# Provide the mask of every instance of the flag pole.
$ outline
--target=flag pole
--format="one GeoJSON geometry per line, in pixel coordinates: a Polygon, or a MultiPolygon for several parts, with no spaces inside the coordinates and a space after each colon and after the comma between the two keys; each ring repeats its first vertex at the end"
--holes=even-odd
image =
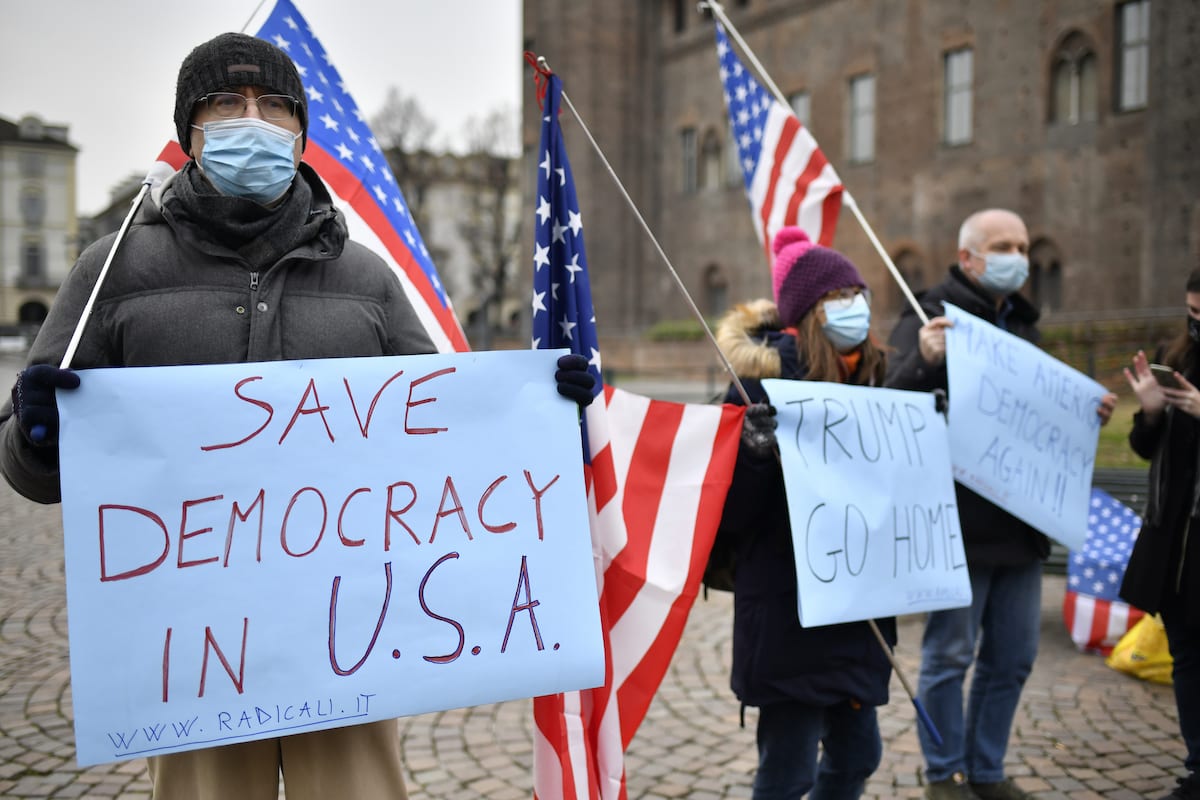
{"type": "MultiPolygon", "coordinates": [[[[924,325],[929,322],[928,316],[918,302],[907,283],[866,220],[849,190],[843,186],[843,203],[848,206],[901,290],[907,301],[924,325]]],[[[763,81],[778,101],[786,107],[788,101],[735,27],[729,20],[719,0],[699,0],[698,9],[709,9],[725,27],[763,81]]]]}
{"type": "Polygon", "coordinates": [[[132,202],[129,210],[120,227],[81,314],[60,364],[60,368],[67,370],[70,366],[99,293],[119,245],[122,241],[131,222],[152,184],[152,178],[148,175],[132,202]]]}
{"type": "MultiPolygon", "coordinates": [[[[560,95],[577,121],[624,199],[662,259],[689,306],[717,353],[745,405],[751,405],[751,400],[739,377],[719,345],[713,333],[673,265],[607,159],[585,123],[573,105],[564,89],[560,95]]],[[[552,72],[545,57],[537,57],[537,64],[548,72],[552,72]]]]}

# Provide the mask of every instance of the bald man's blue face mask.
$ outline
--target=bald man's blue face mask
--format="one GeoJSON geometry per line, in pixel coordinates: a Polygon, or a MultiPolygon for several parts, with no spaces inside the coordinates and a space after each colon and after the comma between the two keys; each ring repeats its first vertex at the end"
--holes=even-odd
{"type": "Polygon", "coordinates": [[[980,285],[998,296],[1006,296],[1019,290],[1027,280],[1029,272],[1029,261],[1022,253],[998,253],[992,252],[981,254],[971,250],[971,254],[985,261],[985,271],[977,277],[980,285]]]}
{"type": "Polygon", "coordinates": [[[294,134],[268,122],[253,117],[207,122],[202,126],[192,125],[204,132],[204,145],[198,162],[203,173],[221,194],[247,198],[266,205],[280,198],[290,186],[296,172],[294,145],[300,134],[294,134]]]}

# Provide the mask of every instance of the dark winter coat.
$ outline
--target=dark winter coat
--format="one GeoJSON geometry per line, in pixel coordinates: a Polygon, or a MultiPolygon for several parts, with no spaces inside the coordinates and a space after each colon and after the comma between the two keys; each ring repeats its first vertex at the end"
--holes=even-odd
{"type": "MultiPolygon", "coordinates": [[[[1129,437],[1134,452],[1151,461],[1148,498],[1143,517],[1143,526],[1135,542],[1120,589],[1120,596],[1134,606],[1150,613],[1160,612],[1167,604],[1180,611],[1187,627],[1200,630],[1200,422],[1183,412],[1169,407],[1152,425],[1139,410],[1129,437]]],[[[1200,369],[1185,375],[1194,385],[1200,384],[1200,369]]]]}
{"type": "MultiPolygon", "coordinates": [[[[217,196],[190,162],[153,196],[144,201],[117,250],[71,364],[71,368],[177,365],[427,353],[435,350],[397,278],[378,256],[348,239],[345,220],[314,171],[303,164],[283,204],[271,211],[244,199],[217,196]]],[[[67,277],[29,353],[29,363],[60,363],[113,241],[113,234],[87,248],[67,277]]],[[[10,402],[0,410],[0,470],[18,493],[41,503],[60,501],[56,450],[31,446],[13,420],[10,402]]]]}
{"type": "MultiPolygon", "coordinates": [[[[734,477],[724,509],[719,536],[732,539],[735,549],[733,660],[731,686],[742,703],[755,707],[788,700],[823,707],[853,700],[868,706],[887,703],[891,664],[866,622],[804,628],[799,625],[797,591],[791,531],[781,466],[777,457],[757,458],[743,447],[739,451],[734,477]]],[[[760,379],[776,377],[803,381],[807,370],[799,359],[794,335],[780,330],[775,306],[765,300],[739,308],[737,316],[726,317],[718,331],[718,340],[753,402],[766,402],[760,379]],[[765,355],[768,350],[778,354],[777,369],[765,355]]],[[[890,646],[896,643],[894,618],[877,621],[890,646]]],[[[729,402],[741,403],[740,395],[731,390],[729,402]]]]}
{"type": "MultiPolygon", "coordinates": [[[[1043,559],[1049,554],[1049,540],[1039,531],[973,491],[956,482],[955,486],[964,547],[969,566],[1017,566],[1043,559]]],[[[1005,308],[999,313],[991,296],[971,281],[956,264],[942,282],[918,295],[920,305],[930,318],[944,315],[944,303],[948,302],[1035,345],[1041,337],[1036,326],[1039,314],[1020,294],[1009,295],[1005,308]]],[[[918,333],[923,324],[911,307],[905,307],[889,339],[890,351],[885,385],[892,388],[920,391],[949,390],[946,363],[931,368],[919,354],[918,333]]]]}

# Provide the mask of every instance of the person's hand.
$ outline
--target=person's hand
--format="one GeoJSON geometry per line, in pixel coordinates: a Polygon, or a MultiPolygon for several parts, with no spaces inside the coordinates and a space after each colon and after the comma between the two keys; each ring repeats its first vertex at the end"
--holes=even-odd
{"type": "Polygon", "coordinates": [[[1167,400],[1163,390],[1154,377],[1144,352],[1140,349],[1133,359],[1133,369],[1126,367],[1123,371],[1127,381],[1139,400],[1143,414],[1152,419],[1156,418],[1164,410],[1167,400]]]}
{"type": "Polygon", "coordinates": [[[929,366],[939,366],[945,361],[946,347],[945,330],[953,326],[953,322],[946,317],[940,316],[932,319],[920,328],[918,336],[918,344],[921,357],[929,366]]]}
{"type": "Polygon", "coordinates": [[[588,360],[581,355],[575,354],[567,354],[560,357],[557,361],[557,369],[555,373],[555,378],[558,393],[572,400],[582,409],[589,405],[594,399],[595,378],[588,370],[588,360]]]}
{"type": "Polygon", "coordinates": [[[45,364],[37,364],[29,367],[19,373],[11,394],[14,414],[22,431],[31,443],[41,446],[58,446],[59,416],[56,401],[56,389],[76,389],[80,384],[80,378],[75,372],[45,364]]]}
{"type": "Polygon", "coordinates": [[[1116,406],[1118,398],[1116,394],[1111,392],[1105,394],[1100,400],[1096,410],[1097,416],[1099,417],[1101,426],[1107,425],[1111,418],[1116,406]]]}
{"type": "Polygon", "coordinates": [[[775,418],[776,409],[768,404],[758,403],[747,407],[744,418],[741,439],[742,444],[756,456],[763,457],[769,454],[775,449],[777,442],[775,433],[778,423],[775,418]]]}
{"type": "Polygon", "coordinates": [[[1195,418],[1200,419],[1200,391],[1177,371],[1174,374],[1179,383],[1181,388],[1175,389],[1161,386],[1161,391],[1165,398],[1167,404],[1195,418]]]}

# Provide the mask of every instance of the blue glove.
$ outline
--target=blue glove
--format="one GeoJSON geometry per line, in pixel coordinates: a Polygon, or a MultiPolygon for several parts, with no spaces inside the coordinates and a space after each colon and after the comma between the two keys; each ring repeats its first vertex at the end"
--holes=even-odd
{"type": "Polygon", "coordinates": [[[75,372],[45,364],[37,364],[29,367],[19,373],[11,393],[13,410],[22,431],[31,443],[41,446],[58,446],[59,418],[55,393],[57,389],[76,389],[80,384],[80,378],[75,372]]]}
{"type": "Polygon", "coordinates": [[[775,433],[778,423],[775,418],[776,410],[773,406],[763,403],[756,403],[747,407],[744,418],[741,442],[750,452],[759,457],[764,457],[768,455],[775,449],[777,442],[775,433]]]}
{"type": "Polygon", "coordinates": [[[588,360],[581,355],[575,354],[567,354],[558,359],[555,377],[558,393],[576,402],[581,409],[589,405],[594,399],[595,378],[588,370],[588,360]]]}

